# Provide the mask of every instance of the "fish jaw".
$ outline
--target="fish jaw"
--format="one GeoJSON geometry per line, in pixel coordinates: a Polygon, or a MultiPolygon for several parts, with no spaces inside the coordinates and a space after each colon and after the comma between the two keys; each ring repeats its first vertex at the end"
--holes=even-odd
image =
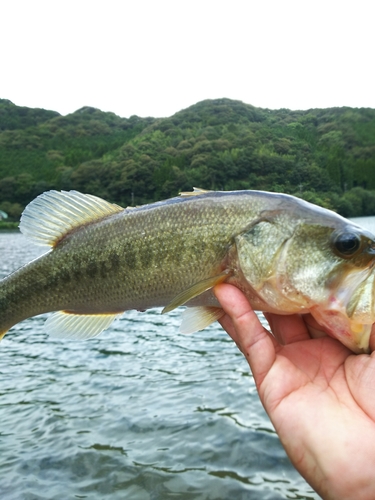
{"type": "Polygon", "coordinates": [[[368,268],[356,271],[356,269],[346,273],[338,286],[332,286],[332,280],[328,279],[326,291],[326,296],[322,295],[322,301],[309,307],[309,311],[316,320],[326,331],[330,336],[337,339],[348,348],[355,353],[369,353],[370,349],[369,344],[372,325],[375,321],[373,302],[375,277],[374,272],[368,268]]]}
{"type": "Polygon", "coordinates": [[[334,301],[329,308],[320,309],[320,307],[313,308],[310,312],[316,320],[326,331],[331,337],[338,340],[353,352],[357,354],[366,353],[370,353],[369,343],[372,328],[372,324],[359,323],[351,320],[348,317],[340,304],[334,301]]]}
{"type": "Polygon", "coordinates": [[[352,270],[346,274],[338,286],[333,286],[327,303],[313,309],[311,312],[320,325],[324,326],[332,337],[336,338],[340,341],[355,353],[370,353],[369,343],[372,325],[375,321],[374,299],[375,285],[375,271],[373,267],[369,267],[358,271],[352,270]]]}

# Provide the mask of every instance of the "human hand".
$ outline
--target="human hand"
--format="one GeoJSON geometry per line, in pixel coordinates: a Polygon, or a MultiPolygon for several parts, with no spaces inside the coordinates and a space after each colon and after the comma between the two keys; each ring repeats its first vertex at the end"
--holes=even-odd
{"type": "MultiPolygon", "coordinates": [[[[234,286],[223,284],[215,287],[215,294],[226,313],[220,321],[246,358],[251,368],[260,398],[291,461],[298,471],[324,499],[357,500],[373,500],[375,496],[375,355],[355,355],[338,341],[325,335],[310,316],[281,316],[273,314],[266,314],[273,336],[262,326],[242,292],[234,286]]],[[[375,341],[374,327],[371,344],[375,341]]]]}

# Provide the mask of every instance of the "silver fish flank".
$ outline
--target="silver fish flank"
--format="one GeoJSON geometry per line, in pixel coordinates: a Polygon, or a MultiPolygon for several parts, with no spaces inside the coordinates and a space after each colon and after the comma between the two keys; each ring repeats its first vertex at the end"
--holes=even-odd
{"type": "Polygon", "coordinates": [[[244,292],[255,309],[283,314],[311,313],[322,326],[354,352],[368,352],[371,327],[375,320],[374,289],[375,238],[372,234],[334,213],[288,195],[255,191],[211,192],[196,190],[176,198],[135,208],[124,209],[94,196],[79,193],[50,191],[39,196],[24,211],[20,226],[21,231],[35,242],[50,249],[45,254],[21,268],[0,282],[0,337],[21,320],[40,314],[55,311],[45,324],[46,330],[53,336],[82,339],[95,336],[108,327],[117,316],[130,309],[142,310],[160,306],[167,312],[181,305],[189,306],[183,320],[182,330],[188,332],[202,329],[222,316],[223,312],[212,291],[215,285],[222,282],[232,283],[244,292]]]}

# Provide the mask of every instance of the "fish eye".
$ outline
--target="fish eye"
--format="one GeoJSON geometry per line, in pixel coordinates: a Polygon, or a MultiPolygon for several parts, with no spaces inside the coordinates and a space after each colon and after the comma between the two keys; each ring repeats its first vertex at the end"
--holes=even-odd
{"type": "Polygon", "coordinates": [[[344,232],[336,235],[333,242],[334,247],[338,254],[344,257],[350,257],[354,255],[359,249],[361,245],[361,240],[358,234],[351,232],[344,232]]]}

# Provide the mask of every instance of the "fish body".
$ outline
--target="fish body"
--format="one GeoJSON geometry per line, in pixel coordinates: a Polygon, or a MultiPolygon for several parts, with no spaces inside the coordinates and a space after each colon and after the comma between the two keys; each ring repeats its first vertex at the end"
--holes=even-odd
{"type": "Polygon", "coordinates": [[[117,316],[130,309],[143,310],[163,305],[166,312],[184,304],[193,307],[183,322],[183,331],[192,331],[203,328],[223,314],[211,290],[219,282],[233,283],[244,292],[255,309],[286,314],[311,312],[318,322],[355,352],[367,351],[371,326],[375,320],[374,303],[374,274],[375,244],[373,235],[334,213],[288,195],[254,191],[208,192],[199,190],[176,198],[135,208],[124,209],[93,196],[79,193],[50,191],[41,195],[25,209],[20,225],[21,231],[39,244],[51,247],[48,252],[15,272],[0,282],[0,336],[23,319],[51,311],[59,311],[47,320],[46,330],[56,336],[82,338],[95,336],[108,326],[117,316]]]}

